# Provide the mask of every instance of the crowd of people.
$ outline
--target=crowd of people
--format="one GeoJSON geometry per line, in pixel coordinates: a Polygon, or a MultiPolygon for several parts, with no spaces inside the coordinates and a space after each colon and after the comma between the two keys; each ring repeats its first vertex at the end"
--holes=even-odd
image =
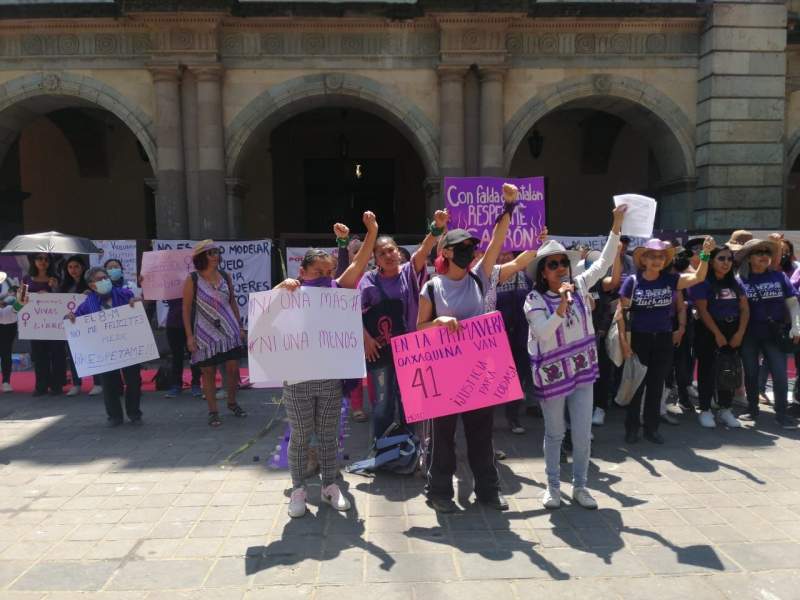
{"type": "MultiPolygon", "coordinates": [[[[743,420],[757,427],[762,403],[774,401],[774,418],[781,428],[794,428],[798,399],[789,404],[787,356],[800,357],[800,269],[791,242],[777,232],[762,240],[741,229],[719,246],[712,236],[694,236],[683,244],[653,238],[629,252],[630,239],[621,234],[626,206],[612,210],[610,231],[602,252],[585,247],[567,248],[542,233],[538,250],[503,252],[503,247],[520,194],[512,184],[503,187],[503,206],[486,247],[466,229],[449,229],[447,211],[436,211],[416,251],[409,254],[389,236],[380,235],[376,214],[364,212],[365,237],[361,241],[343,224],[334,224],[338,259],[314,247],[305,253],[297,279],[287,278],[274,288],[293,292],[302,286],[361,290],[366,376],[365,380],[316,379],[284,383],[282,396],[291,430],[287,457],[293,486],[287,511],[295,518],[307,512],[306,480],[312,438],[322,480],[322,501],[343,512],[351,506],[338,484],[337,456],[342,396],[349,398],[354,422],[369,421],[373,439],[414,428],[406,423],[390,346],[391,337],[438,326],[457,332],[462,320],[498,310],[502,315],[523,395],[502,408],[511,433],[523,435],[521,411],[543,418],[546,480],[542,505],[551,510],[561,506],[561,468],[564,452],[572,452],[572,501],[589,510],[598,507],[587,486],[593,426],[603,426],[612,404],[624,406],[624,442],[665,444],[660,424],[679,425],[677,414],[697,415],[701,427],[741,428],[743,420]],[[773,401],[764,394],[767,378],[772,377],[773,401]],[[734,399],[747,408],[734,415],[734,399]]],[[[192,395],[206,398],[209,427],[222,425],[217,400],[223,397],[233,417],[248,416],[237,400],[240,363],[245,356],[246,331],[242,327],[230,275],[220,269],[220,247],[208,239],[193,248],[194,271],[185,281],[181,298],[170,301],[165,330],[172,357],[168,398],[182,394],[185,355],[189,353],[192,395]],[[217,396],[217,369],[223,370],[224,395],[217,396]]],[[[418,428],[428,504],[441,514],[456,511],[453,484],[457,421],[462,421],[477,502],[500,511],[509,507],[501,492],[493,440],[494,406],[433,419],[418,428]]],[[[87,296],[68,318],[140,301],[115,258],[88,270],[82,256],[67,257],[57,273],[50,254],[29,256],[30,269],[19,292],[1,280],[0,353],[4,391],[10,391],[11,349],[16,331],[16,314],[31,293],[70,292],[87,296]]],[[[90,394],[103,393],[109,424],[142,423],[140,365],[96,376],[90,394]]],[[[81,382],[64,341],[31,341],[37,395],[62,394],[70,371],[69,395],[80,394],[81,382]]]]}

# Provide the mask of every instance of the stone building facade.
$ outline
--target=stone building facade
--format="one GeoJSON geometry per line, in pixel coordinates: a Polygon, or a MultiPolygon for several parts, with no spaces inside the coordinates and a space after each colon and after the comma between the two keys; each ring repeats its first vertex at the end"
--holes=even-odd
{"type": "Polygon", "coordinates": [[[659,227],[720,230],[743,226],[759,229],[800,226],[800,176],[794,175],[800,152],[800,44],[793,46],[795,2],[560,2],[427,0],[357,4],[220,0],[172,3],[170,13],[147,1],[31,5],[21,0],[2,0],[0,12],[0,199],[22,206],[21,229],[65,229],[95,237],[230,238],[279,235],[302,231],[347,203],[355,215],[362,202],[385,201],[396,232],[420,231],[425,214],[441,204],[442,178],[450,175],[547,176],[551,228],[564,233],[590,233],[604,229],[611,193],[644,191],[660,200],[659,227]],[[103,122],[96,137],[89,122],[103,122]]]}

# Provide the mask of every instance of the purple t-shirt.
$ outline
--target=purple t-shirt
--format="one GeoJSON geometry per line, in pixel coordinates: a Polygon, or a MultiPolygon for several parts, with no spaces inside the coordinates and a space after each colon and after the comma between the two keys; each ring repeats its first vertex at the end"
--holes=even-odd
{"type": "Polygon", "coordinates": [[[738,293],[742,297],[745,293],[740,283],[736,279],[735,290],[728,286],[723,286],[714,294],[711,284],[707,280],[689,289],[689,295],[694,301],[701,300],[706,300],[709,313],[714,320],[721,321],[738,318],[740,313],[738,293]]]}
{"type": "Polygon", "coordinates": [[[769,270],[759,274],[750,273],[748,277],[741,279],[741,283],[749,301],[750,311],[748,326],[748,333],[754,333],[760,335],[768,334],[767,324],[769,320],[783,322],[786,318],[786,311],[785,300],[796,295],[795,291],[786,275],[780,271],[769,270]]]}
{"type": "Polygon", "coordinates": [[[361,293],[362,309],[365,312],[382,301],[382,295],[376,284],[377,279],[383,291],[388,299],[397,299],[402,300],[405,320],[405,327],[407,332],[415,331],[419,304],[420,275],[427,278],[427,271],[423,269],[422,274],[417,274],[412,261],[400,265],[399,275],[391,277],[384,277],[375,269],[365,273],[360,282],[358,288],[361,293]]]}
{"type": "Polygon", "coordinates": [[[649,281],[643,277],[643,272],[639,272],[634,276],[630,276],[624,281],[620,290],[620,297],[631,299],[631,331],[650,333],[673,332],[673,296],[677,288],[679,274],[673,273],[663,273],[655,280],[649,281]]]}

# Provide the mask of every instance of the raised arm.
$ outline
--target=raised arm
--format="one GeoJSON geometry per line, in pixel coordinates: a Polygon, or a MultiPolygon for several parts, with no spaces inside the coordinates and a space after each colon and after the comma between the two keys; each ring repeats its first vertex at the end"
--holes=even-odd
{"type": "Polygon", "coordinates": [[[695,285],[703,281],[705,281],[708,269],[708,264],[710,253],[716,246],[714,239],[708,235],[703,244],[703,248],[701,254],[701,261],[696,271],[692,273],[685,273],[681,274],[677,283],[677,289],[681,290],[695,285]]]}
{"type": "Polygon", "coordinates": [[[412,255],[411,259],[415,272],[419,273],[426,268],[427,263],[427,259],[434,245],[439,239],[443,239],[443,235],[446,230],[449,216],[446,210],[436,210],[433,221],[431,225],[431,229],[422,242],[412,255]]]}
{"type": "Polygon", "coordinates": [[[619,288],[621,281],[623,268],[622,253],[623,246],[619,244],[617,253],[615,257],[612,269],[612,273],[610,277],[608,276],[602,280],[602,287],[605,292],[610,292],[619,288]]]}
{"type": "Polygon", "coordinates": [[[377,238],[378,230],[378,225],[374,213],[368,211],[363,214],[363,221],[367,229],[367,233],[364,242],[352,262],[341,276],[336,280],[340,287],[354,289],[358,281],[365,269],[373,252],[375,242],[377,238]]]}
{"type": "Polygon", "coordinates": [[[334,234],[336,237],[336,241],[338,249],[337,264],[335,273],[335,277],[340,277],[346,270],[350,263],[349,258],[348,244],[350,239],[349,236],[349,228],[345,225],[341,223],[336,223],[333,227],[334,234]]]}
{"type": "Polygon", "coordinates": [[[506,238],[510,225],[512,215],[518,201],[519,192],[516,186],[506,183],[503,186],[504,211],[496,221],[492,236],[481,263],[484,275],[490,279],[492,270],[496,263],[506,238]]]}
{"type": "MultiPolygon", "coordinates": [[[[513,260],[507,263],[501,265],[500,273],[498,283],[502,284],[509,280],[513,275],[520,271],[524,271],[537,255],[537,250],[526,250],[519,255],[513,260]]],[[[543,244],[547,239],[548,231],[545,226],[539,236],[539,245],[543,244]]]]}
{"type": "Polygon", "coordinates": [[[599,259],[588,269],[575,278],[582,279],[587,289],[593,287],[605,274],[608,270],[618,252],[621,227],[627,205],[623,204],[612,209],[612,228],[610,234],[599,259]]]}

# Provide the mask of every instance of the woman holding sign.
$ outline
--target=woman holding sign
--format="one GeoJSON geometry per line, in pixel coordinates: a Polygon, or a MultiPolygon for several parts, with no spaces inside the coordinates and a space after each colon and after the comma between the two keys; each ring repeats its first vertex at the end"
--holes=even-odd
{"type": "Polygon", "coordinates": [[[552,239],[541,246],[535,259],[528,267],[528,273],[535,286],[524,304],[529,326],[528,350],[532,367],[534,393],[541,405],[545,423],[544,448],[548,485],[542,497],[544,508],[552,509],[560,507],[560,451],[566,428],[565,407],[569,411],[573,458],[573,499],[584,508],[593,509],[598,505],[586,488],[590,453],[594,382],[599,374],[596,337],[593,325],[591,291],[594,285],[604,277],[618,252],[619,237],[626,206],[622,205],[613,210],[612,230],[600,257],[574,279],[572,275],[580,259],[580,252],[567,250],[558,242],[552,239]]]}
{"type": "MultiPolygon", "coordinates": [[[[100,375],[109,426],[116,427],[123,423],[123,412],[121,404],[124,381],[125,412],[133,425],[140,425],[142,421],[142,413],[140,409],[141,389],[140,365],[134,365],[125,368],[104,373],[100,375]]],[[[86,272],[85,278],[90,290],[85,301],[72,313],[67,316],[74,323],[76,316],[82,316],[125,305],[133,306],[135,299],[132,291],[125,288],[114,287],[106,269],[94,266],[86,272]]]]}
{"type": "MultiPolygon", "coordinates": [[[[323,379],[283,384],[283,399],[291,429],[288,453],[288,459],[293,488],[288,509],[289,517],[300,518],[306,513],[305,475],[309,444],[312,433],[316,433],[322,480],[321,500],[339,511],[349,510],[350,502],[344,497],[335,481],[337,474],[336,460],[342,396],[342,380],[323,379]]],[[[335,261],[326,251],[309,248],[301,263],[299,279],[286,279],[273,289],[295,291],[301,287],[344,288],[355,289],[366,267],[377,237],[378,227],[375,215],[370,211],[363,213],[363,221],[367,229],[365,240],[354,260],[339,278],[333,279],[335,261]]]]}
{"type": "Polygon", "coordinates": [[[192,258],[196,271],[185,279],[183,294],[183,321],[188,349],[192,352],[191,365],[201,369],[201,377],[204,394],[208,405],[208,423],[212,428],[221,426],[216,397],[216,370],[218,365],[225,365],[225,380],[227,387],[227,407],[235,416],[241,418],[246,417],[248,413],[235,401],[239,382],[239,363],[246,334],[240,327],[240,318],[231,276],[220,269],[220,250],[213,240],[202,240],[194,246],[192,258]]]}
{"type": "MultiPolygon", "coordinates": [[[[421,291],[417,330],[442,326],[455,333],[459,328],[459,321],[484,314],[486,297],[489,290],[492,272],[508,232],[513,212],[517,205],[519,193],[515,185],[503,184],[504,210],[496,220],[491,240],[481,260],[470,269],[479,240],[463,229],[451,230],[444,236],[441,253],[436,262],[437,272],[441,275],[428,281],[421,291]]],[[[476,497],[479,502],[498,510],[508,510],[508,503],[501,493],[492,440],[494,406],[460,413],[466,437],[470,467],[474,476],[476,497]]],[[[456,512],[458,508],[453,500],[454,491],[452,481],[456,469],[455,436],[459,413],[433,419],[430,446],[430,464],[427,475],[426,493],[429,506],[441,513],[456,512]]]]}

